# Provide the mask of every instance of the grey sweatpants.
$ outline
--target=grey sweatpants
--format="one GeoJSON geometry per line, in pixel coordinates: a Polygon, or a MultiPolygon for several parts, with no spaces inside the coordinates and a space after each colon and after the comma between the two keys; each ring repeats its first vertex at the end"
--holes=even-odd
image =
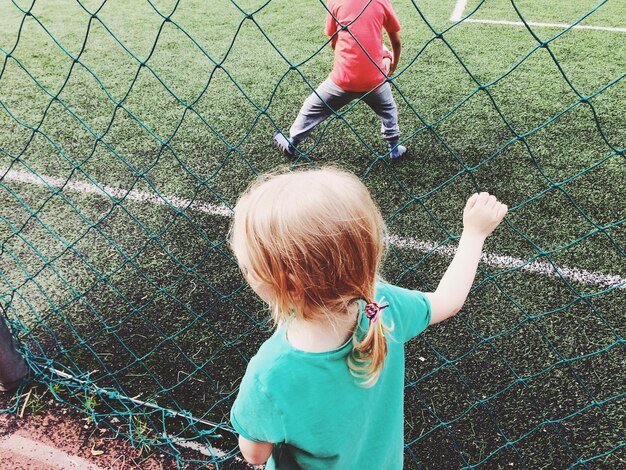
{"type": "Polygon", "coordinates": [[[294,146],[308,137],[314,128],[330,116],[355,99],[362,98],[365,103],[377,114],[381,121],[381,132],[383,136],[392,147],[396,145],[400,134],[398,119],[397,107],[392,95],[390,84],[385,83],[370,92],[352,92],[346,91],[337,86],[329,77],[317,87],[319,88],[306,99],[296,119],[290,129],[290,137],[294,146]]]}

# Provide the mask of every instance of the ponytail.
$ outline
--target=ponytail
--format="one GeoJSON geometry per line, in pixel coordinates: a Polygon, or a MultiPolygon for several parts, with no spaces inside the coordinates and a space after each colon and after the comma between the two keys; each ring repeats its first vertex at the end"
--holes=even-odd
{"type": "Polygon", "coordinates": [[[374,302],[368,302],[365,307],[365,313],[369,321],[368,329],[364,338],[360,342],[357,336],[359,328],[356,328],[352,341],[353,348],[348,360],[348,365],[353,376],[363,380],[361,385],[365,387],[371,387],[376,383],[382,371],[388,350],[386,333],[392,331],[393,326],[387,327],[384,323],[382,317],[382,311],[389,305],[381,299],[380,303],[374,302]]]}

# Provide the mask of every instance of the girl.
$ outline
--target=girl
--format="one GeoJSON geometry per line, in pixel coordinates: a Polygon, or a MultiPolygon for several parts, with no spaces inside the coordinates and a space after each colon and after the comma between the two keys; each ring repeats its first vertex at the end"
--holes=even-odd
{"type": "Polygon", "coordinates": [[[486,193],[474,194],[466,204],[463,217],[464,230],[455,256],[434,293],[423,293],[394,286],[381,281],[378,274],[385,247],[385,227],[381,214],[364,185],[352,174],[334,168],[323,168],[270,176],[251,186],[238,201],[232,226],[231,245],[245,278],[252,288],[270,307],[276,330],[250,361],[231,412],[231,423],[240,435],[239,444],[243,456],[254,466],[267,462],[267,468],[345,469],[350,468],[401,469],[403,464],[403,422],[404,344],[427,327],[454,315],[464,304],[475,275],[484,240],[504,218],[508,208],[486,193]]]}

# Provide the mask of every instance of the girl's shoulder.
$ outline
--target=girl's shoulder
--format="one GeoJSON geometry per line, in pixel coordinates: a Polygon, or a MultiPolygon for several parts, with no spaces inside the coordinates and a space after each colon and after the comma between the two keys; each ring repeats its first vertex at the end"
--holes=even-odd
{"type": "Polygon", "coordinates": [[[256,354],[250,360],[245,374],[253,376],[258,380],[264,382],[282,368],[290,361],[289,356],[289,349],[284,338],[284,331],[279,327],[260,347],[256,354]]]}
{"type": "Polygon", "coordinates": [[[423,292],[397,286],[383,281],[378,281],[376,287],[376,301],[380,302],[383,301],[388,302],[388,306],[383,313],[383,318],[387,318],[393,325],[394,331],[392,335],[401,342],[405,342],[412,338],[424,330],[430,322],[431,314],[430,303],[423,292]]]}
{"type": "Polygon", "coordinates": [[[387,299],[392,298],[398,302],[401,301],[405,301],[409,298],[419,297],[423,296],[423,293],[417,290],[409,289],[395,285],[384,280],[380,279],[376,282],[375,290],[376,292],[376,300],[379,300],[383,296],[387,297],[387,299]]]}

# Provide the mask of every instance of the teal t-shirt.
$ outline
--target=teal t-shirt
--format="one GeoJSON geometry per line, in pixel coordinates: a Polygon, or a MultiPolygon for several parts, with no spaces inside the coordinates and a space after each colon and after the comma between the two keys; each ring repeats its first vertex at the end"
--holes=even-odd
{"type": "MultiPolygon", "coordinates": [[[[274,451],[267,463],[266,469],[291,469],[295,468],[316,469],[401,469],[403,464],[404,384],[404,343],[422,332],[429,325],[431,314],[430,305],[424,294],[379,282],[376,289],[376,301],[384,297],[390,306],[382,311],[383,320],[387,326],[393,325],[393,330],[388,336],[388,353],[382,373],[374,386],[367,388],[359,385],[359,379],[350,374],[346,360],[352,349],[351,341],[335,350],[319,353],[304,352],[291,346],[287,340],[284,328],[279,328],[262,346],[249,363],[231,412],[231,421],[235,430],[248,440],[274,443],[274,451]]],[[[360,328],[366,331],[369,319],[361,312],[359,319],[360,328]]]]}

